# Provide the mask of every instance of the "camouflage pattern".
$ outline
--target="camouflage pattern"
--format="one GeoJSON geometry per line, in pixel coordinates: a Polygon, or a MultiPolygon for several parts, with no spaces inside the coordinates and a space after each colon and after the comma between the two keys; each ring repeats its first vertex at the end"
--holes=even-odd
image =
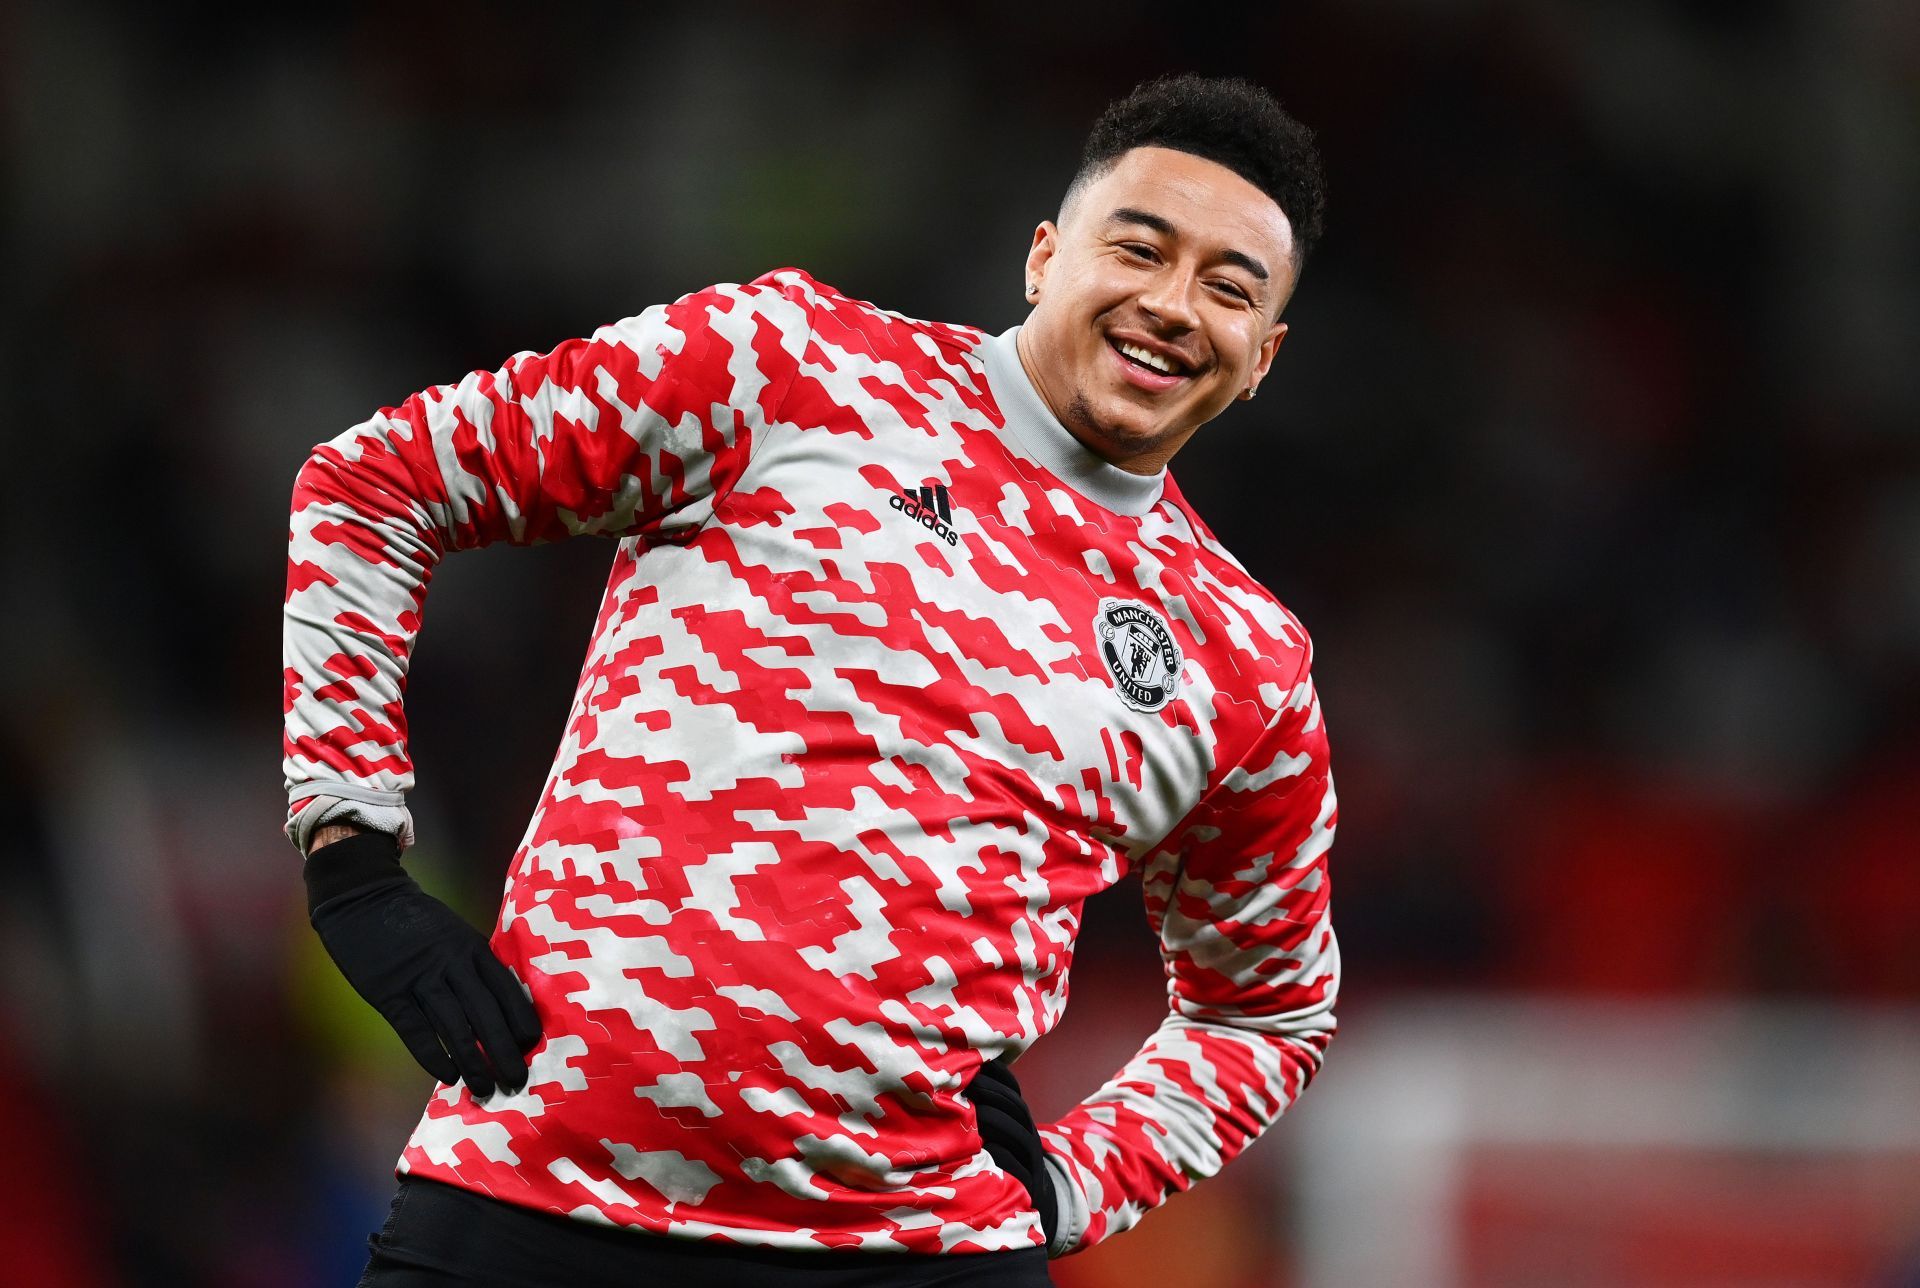
{"type": "Polygon", "coordinates": [[[1005,336],[901,318],[784,269],[744,286],[722,285],[409,399],[314,449],[292,502],[284,688],[290,837],[309,805],[349,801],[400,814],[413,781],[401,695],[432,569],[451,550],[596,533],[619,541],[562,742],[507,879],[492,947],[528,986],[546,1031],[525,1090],[479,1100],[457,1085],[432,1096],[398,1169],[588,1221],[761,1245],[978,1252],[1042,1241],[1027,1195],[982,1149],[962,1088],[984,1059],[1023,1052],[1059,1020],[1083,901],[1138,865],[1166,963],[1170,1014],[1133,1060],[1044,1135],[1064,1207],[1056,1254],[1101,1240],[1236,1155],[1302,1092],[1330,1041],[1338,967],[1326,874],[1336,810],[1306,632],[1212,537],[1168,478],[1140,481],[1090,457],[1051,419],[1005,409],[1036,405],[1005,336]]]}

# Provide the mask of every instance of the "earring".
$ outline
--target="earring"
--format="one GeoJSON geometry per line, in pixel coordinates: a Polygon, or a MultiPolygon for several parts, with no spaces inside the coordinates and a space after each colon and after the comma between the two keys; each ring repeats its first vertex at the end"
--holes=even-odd
{"type": "Polygon", "coordinates": [[[1250,401],[1256,396],[1257,386],[1249,386],[1244,392],[1242,396],[1242,400],[1250,401]]]}
{"type": "Polygon", "coordinates": [[[1037,283],[1033,282],[1028,282],[1026,290],[1026,298],[1033,300],[1037,300],[1039,288],[1037,283]]]}

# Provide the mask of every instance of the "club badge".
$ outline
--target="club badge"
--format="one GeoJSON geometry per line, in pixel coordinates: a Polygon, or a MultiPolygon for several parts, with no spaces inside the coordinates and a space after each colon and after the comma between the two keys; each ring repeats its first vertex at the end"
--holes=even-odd
{"type": "Polygon", "coordinates": [[[1102,655],[1119,694],[1130,707],[1143,712],[1159,711],[1171,700],[1182,668],[1182,655],[1168,625],[1153,610],[1136,601],[1102,600],[1094,622],[1102,655]]]}

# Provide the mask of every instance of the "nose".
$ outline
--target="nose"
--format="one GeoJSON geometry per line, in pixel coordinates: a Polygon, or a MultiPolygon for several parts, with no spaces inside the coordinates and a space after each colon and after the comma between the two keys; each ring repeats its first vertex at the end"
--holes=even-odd
{"type": "Polygon", "coordinates": [[[1198,317],[1195,301],[1195,292],[1198,288],[1197,274],[1187,266],[1171,264],[1153,276],[1139,299],[1140,307],[1170,329],[1190,330],[1198,326],[1198,317]]]}

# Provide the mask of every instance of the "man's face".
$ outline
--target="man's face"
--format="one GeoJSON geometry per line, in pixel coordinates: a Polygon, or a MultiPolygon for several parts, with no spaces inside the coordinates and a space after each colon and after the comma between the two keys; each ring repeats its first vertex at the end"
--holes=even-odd
{"type": "Polygon", "coordinates": [[[1276,202],[1226,166],[1186,153],[1154,146],[1133,149],[1071,199],[1060,224],[1041,223],[1027,261],[1027,282],[1037,286],[1037,304],[1020,334],[1022,359],[1050,406],[1074,435],[1104,459],[1138,473],[1156,473],[1191,434],[1263,379],[1286,329],[1276,316],[1293,283],[1292,228],[1276,202]]]}

